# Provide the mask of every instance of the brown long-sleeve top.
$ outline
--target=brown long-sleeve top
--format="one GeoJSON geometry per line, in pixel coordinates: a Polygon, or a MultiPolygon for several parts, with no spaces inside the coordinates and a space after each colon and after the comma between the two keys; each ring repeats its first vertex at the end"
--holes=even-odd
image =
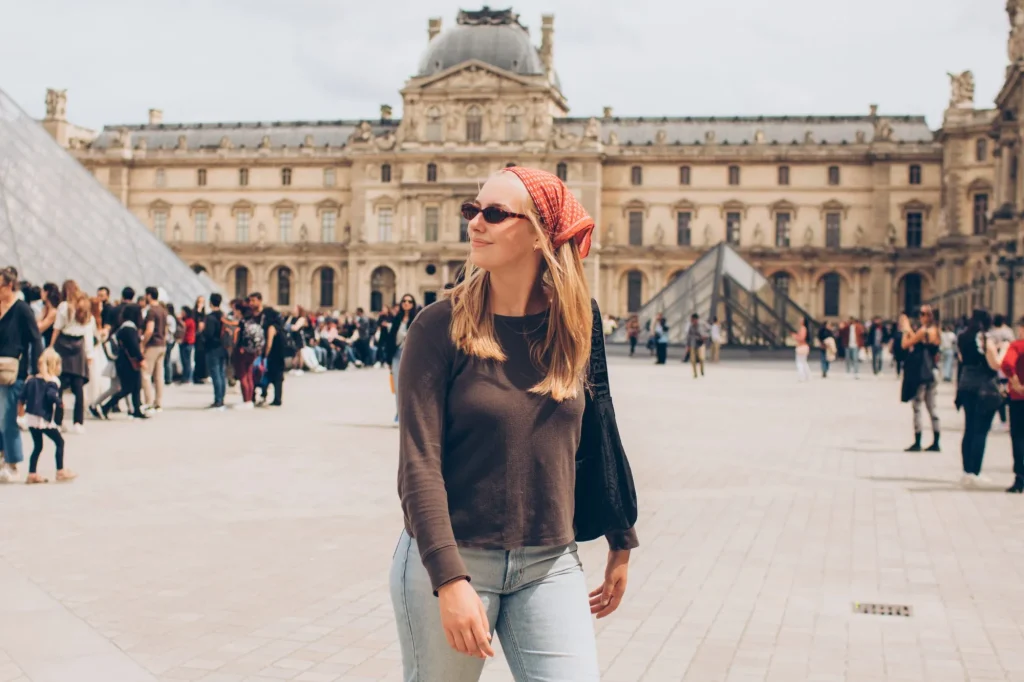
{"type": "MultiPolygon", "coordinates": [[[[575,455],[580,441],[585,396],[561,402],[528,392],[544,375],[531,361],[530,343],[546,335],[547,313],[518,317],[495,316],[495,333],[508,359],[503,363],[466,356],[450,341],[449,330],[452,308],[447,299],[424,308],[409,328],[401,360],[399,393],[400,449],[398,487],[408,533],[415,538],[434,589],[458,578],[470,578],[457,547],[492,549],[566,545],[574,540],[575,455]]],[[[612,549],[630,549],[638,545],[634,530],[608,536],[612,549]]]]}

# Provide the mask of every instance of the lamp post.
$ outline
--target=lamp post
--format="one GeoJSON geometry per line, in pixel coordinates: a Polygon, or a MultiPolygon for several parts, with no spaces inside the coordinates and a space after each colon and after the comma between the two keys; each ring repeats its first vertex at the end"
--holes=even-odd
{"type": "Polygon", "coordinates": [[[1017,242],[1012,240],[1000,244],[1002,252],[999,256],[997,262],[999,269],[999,278],[1007,282],[1007,292],[1006,296],[1007,304],[1006,314],[1011,324],[1014,319],[1015,297],[1015,286],[1024,274],[1024,255],[1018,255],[1017,242]]]}

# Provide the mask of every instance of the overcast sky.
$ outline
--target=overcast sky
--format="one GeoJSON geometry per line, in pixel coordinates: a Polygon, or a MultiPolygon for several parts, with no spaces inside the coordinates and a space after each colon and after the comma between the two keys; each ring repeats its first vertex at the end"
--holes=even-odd
{"type": "MultiPolygon", "coordinates": [[[[974,70],[978,105],[990,106],[1001,85],[1006,62],[1007,20],[1003,0],[708,0],[519,0],[514,7],[538,44],[541,13],[555,13],[555,63],[574,116],[600,115],[602,105],[613,105],[616,114],[638,116],[797,114],[867,114],[870,103],[878,103],[883,114],[925,114],[931,127],[938,128],[949,94],[947,71],[974,70]]],[[[0,0],[0,87],[36,118],[43,116],[46,87],[68,89],[68,118],[86,127],[145,122],[148,108],[163,108],[166,122],[348,119],[375,118],[383,102],[400,111],[399,88],[415,71],[427,41],[427,17],[440,16],[450,28],[460,7],[476,10],[478,3],[441,0],[0,0]]]]}

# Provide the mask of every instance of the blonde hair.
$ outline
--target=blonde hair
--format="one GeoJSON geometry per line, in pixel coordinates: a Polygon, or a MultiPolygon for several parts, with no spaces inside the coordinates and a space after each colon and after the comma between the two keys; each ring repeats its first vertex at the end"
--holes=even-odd
{"type": "Polygon", "coordinates": [[[40,373],[55,377],[59,376],[62,372],[62,360],[59,354],[52,348],[47,347],[42,353],[39,358],[37,365],[40,373]]]}
{"type": "MultiPolygon", "coordinates": [[[[549,320],[545,340],[534,343],[531,352],[533,363],[545,373],[544,378],[529,390],[532,394],[549,395],[558,402],[576,398],[582,389],[590,357],[593,320],[589,289],[576,243],[571,240],[554,249],[532,203],[525,213],[538,235],[542,255],[541,274],[542,285],[550,300],[549,320]]],[[[490,308],[489,273],[467,261],[463,280],[445,294],[452,300],[452,314],[449,332],[453,343],[467,355],[502,362],[508,359],[495,335],[493,312],[490,308]]]]}

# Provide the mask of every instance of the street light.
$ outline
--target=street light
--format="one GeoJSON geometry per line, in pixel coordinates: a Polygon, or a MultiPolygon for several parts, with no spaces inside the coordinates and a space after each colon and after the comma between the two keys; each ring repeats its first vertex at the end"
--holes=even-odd
{"type": "Polygon", "coordinates": [[[1017,255],[1017,244],[1016,240],[1000,243],[1003,252],[999,256],[997,262],[999,269],[999,278],[1007,282],[1007,316],[1010,321],[1014,320],[1015,285],[1024,275],[1024,255],[1017,255]]]}

